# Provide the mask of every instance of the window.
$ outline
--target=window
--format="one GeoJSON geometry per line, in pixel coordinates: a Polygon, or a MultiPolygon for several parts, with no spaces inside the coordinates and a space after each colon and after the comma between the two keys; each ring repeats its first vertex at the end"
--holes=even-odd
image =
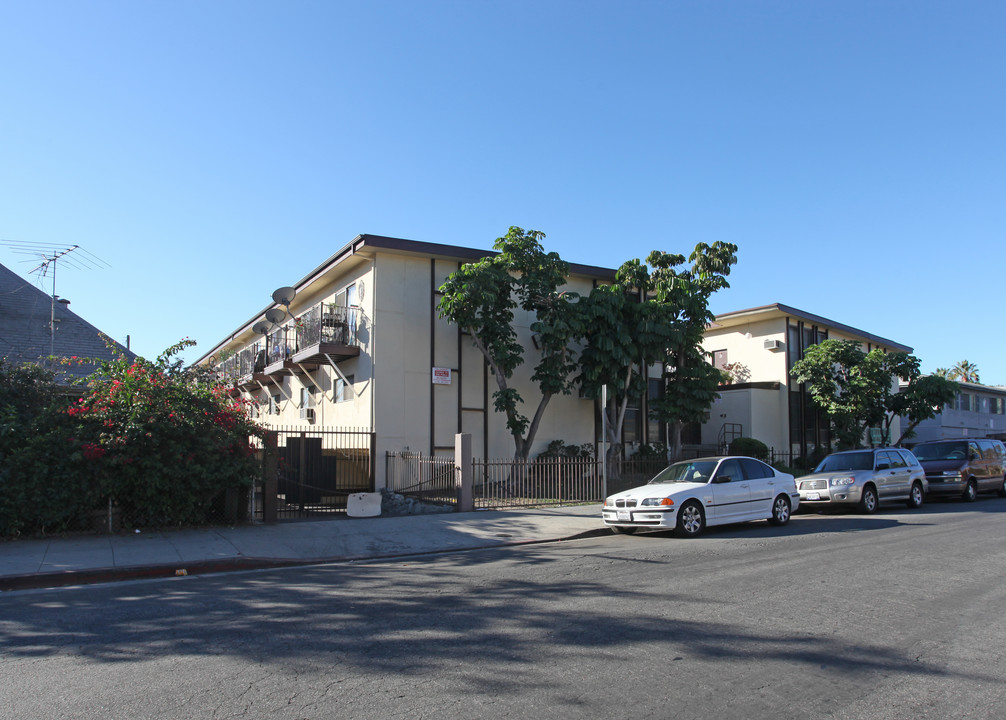
{"type": "Polygon", "coordinates": [[[956,409],[962,411],[972,411],[972,395],[968,393],[958,393],[957,398],[956,409]]]}
{"type": "Polygon", "coordinates": [[[312,385],[310,386],[301,388],[300,397],[300,408],[303,409],[315,407],[315,395],[317,390],[316,386],[312,385]]]}
{"type": "Polygon", "coordinates": [[[723,460],[717,471],[716,476],[717,481],[723,482],[727,480],[734,482],[745,480],[738,458],[723,460]]]}
{"type": "Polygon", "coordinates": [[[1006,413],[1004,410],[1004,398],[1000,397],[988,397],[989,409],[989,413],[1001,415],[1006,413]]]}
{"type": "Polygon", "coordinates": [[[269,414],[280,415],[281,394],[275,394],[270,397],[269,414]]]}
{"type": "Polygon", "coordinates": [[[335,385],[335,402],[342,402],[352,400],[354,396],[353,391],[353,386],[354,376],[349,376],[336,378],[335,385]]]}
{"type": "Polygon", "coordinates": [[[769,478],[774,476],[773,469],[764,463],[752,458],[740,458],[739,461],[744,472],[744,476],[749,480],[763,478],[769,478]]]}
{"type": "Polygon", "coordinates": [[[727,350],[717,350],[713,352],[713,366],[720,370],[725,369],[727,362],[727,350]]]}

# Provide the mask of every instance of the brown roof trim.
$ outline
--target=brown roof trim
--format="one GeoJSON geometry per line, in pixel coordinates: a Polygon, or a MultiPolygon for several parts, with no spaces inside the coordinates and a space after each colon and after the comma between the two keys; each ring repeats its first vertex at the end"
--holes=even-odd
{"type": "Polygon", "coordinates": [[[813,323],[827,326],[834,329],[866,339],[873,343],[895,350],[912,353],[914,348],[851,326],[836,322],[820,316],[779,303],[767,305],[715,315],[715,320],[731,319],[747,315],[757,315],[775,311],[813,323]]]}
{"type": "MultiPolygon", "coordinates": [[[[492,251],[368,234],[360,234],[292,285],[298,291],[309,285],[319,276],[365,249],[387,250],[470,262],[499,254],[492,251]]],[[[277,303],[270,303],[195,361],[196,365],[212,355],[238,335],[244,332],[262,317],[267,310],[277,306],[277,303]]],[[[574,263],[569,263],[570,273],[605,280],[613,281],[617,272],[613,269],[574,263]]]]}
{"type": "MultiPolygon", "coordinates": [[[[361,247],[369,247],[459,260],[472,261],[497,255],[496,251],[478,249],[442,244],[365,234],[357,237],[361,247]]],[[[616,270],[597,266],[568,262],[571,274],[589,276],[604,280],[615,280],[616,270]]]]}

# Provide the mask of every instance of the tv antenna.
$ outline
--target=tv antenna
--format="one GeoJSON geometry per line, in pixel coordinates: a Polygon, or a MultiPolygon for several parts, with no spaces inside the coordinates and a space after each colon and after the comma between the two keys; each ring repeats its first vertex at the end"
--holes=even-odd
{"type": "Polygon", "coordinates": [[[50,355],[54,355],[54,340],[56,323],[55,312],[55,306],[58,301],[68,305],[67,300],[60,300],[56,292],[56,274],[57,264],[60,260],[65,265],[78,269],[98,269],[109,266],[105,262],[77,245],[59,248],[44,244],[36,243],[0,240],[0,245],[5,245],[12,248],[15,253],[34,256],[36,260],[42,261],[29,272],[39,275],[40,279],[45,277],[51,269],[52,285],[50,323],[50,355]],[[77,255],[71,256],[74,251],[79,251],[77,255]]]}

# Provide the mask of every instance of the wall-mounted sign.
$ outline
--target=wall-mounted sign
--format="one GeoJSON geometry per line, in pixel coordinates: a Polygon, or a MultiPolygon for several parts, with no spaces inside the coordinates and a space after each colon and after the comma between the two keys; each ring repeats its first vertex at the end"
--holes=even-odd
{"type": "Polygon", "coordinates": [[[433,367],[432,370],[432,380],[433,384],[451,385],[451,368],[433,367]]]}

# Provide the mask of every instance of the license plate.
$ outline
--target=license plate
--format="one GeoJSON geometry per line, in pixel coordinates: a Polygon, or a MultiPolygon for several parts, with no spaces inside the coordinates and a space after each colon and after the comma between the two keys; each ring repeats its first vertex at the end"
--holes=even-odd
{"type": "Polygon", "coordinates": [[[617,511],[617,521],[631,521],[631,517],[629,511],[617,511]]]}
{"type": "Polygon", "coordinates": [[[810,500],[820,500],[820,493],[816,492],[809,492],[807,495],[807,499],[810,500]]]}

